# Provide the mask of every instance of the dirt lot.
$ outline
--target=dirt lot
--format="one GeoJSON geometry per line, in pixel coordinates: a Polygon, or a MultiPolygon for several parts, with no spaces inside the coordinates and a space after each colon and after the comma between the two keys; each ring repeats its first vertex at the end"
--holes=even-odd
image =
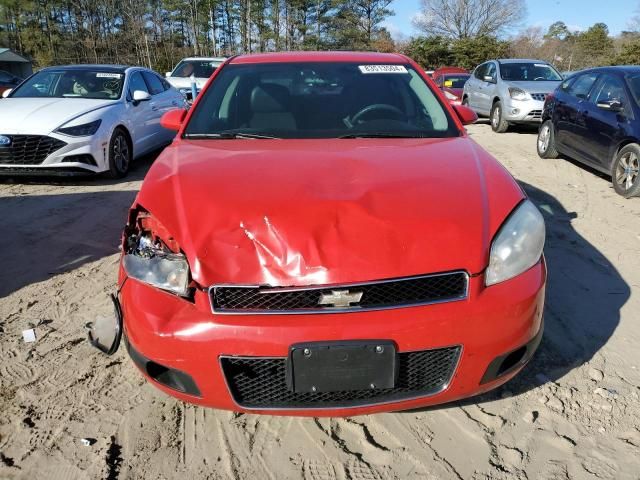
{"type": "Polygon", "coordinates": [[[625,200],[614,193],[608,180],[566,160],[540,161],[535,152],[535,135],[530,129],[496,136],[485,123],[470,127],[471,135],[505,164],[524,186],[546,217],[548,233],[546,251],[549,273],[545,339],[537,355],[521,375],[501,389],[466,403],[426,410],[341,419],[308,419],[243,415],[194,407],[171,399],[144,382],[121,349],[115,357],[105,358],[86,343],[83,324],[111,311],[107,296],[115,286],[119,230],[151,159],[140,163],[127,183],[110,181],[0,183],[0,478],[95,479],[248,478],[259,479],[377,479],[398,478],[639,479],[640,470],[640,199],[625,200]],[[21,331],[35,326],[38,338],[35,343],[23,344],[21,331]],[[82,445],[80,438],[96,439],[91,446],[82,445]]]}

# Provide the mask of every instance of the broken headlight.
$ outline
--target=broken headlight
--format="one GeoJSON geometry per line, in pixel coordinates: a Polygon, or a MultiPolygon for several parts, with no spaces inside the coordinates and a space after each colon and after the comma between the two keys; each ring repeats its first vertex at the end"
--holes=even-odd
{"type": "Polygon", "coordinates": [[[183,296],[189,296],[189,268],[187,260],[184,254],[180,252],[175,241],[157,221],[146,212],[140,212],[137,217],[134,225],[128,227],[125,231],[125,239],[123,265],[128,276],[158,288],[183,296]]]}

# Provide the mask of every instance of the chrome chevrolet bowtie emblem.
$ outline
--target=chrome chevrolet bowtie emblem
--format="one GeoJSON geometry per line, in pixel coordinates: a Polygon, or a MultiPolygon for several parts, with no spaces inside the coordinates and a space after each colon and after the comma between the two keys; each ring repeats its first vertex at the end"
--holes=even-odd
{"type": "Polygon", "coordinates": [[[348,290],[332,290],[330,294],[322,294],[319,301],[319,305],[326,305],[336,307],[349,307],[353,303],[357,303],[362,299],[363,292],[353,292],[353,293],[348,290]]]}

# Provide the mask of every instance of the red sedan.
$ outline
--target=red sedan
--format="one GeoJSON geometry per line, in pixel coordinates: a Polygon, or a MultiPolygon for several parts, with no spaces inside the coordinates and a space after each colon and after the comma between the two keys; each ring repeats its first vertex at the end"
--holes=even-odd
{"type": "Polygon", "coordinates": [[[92,343],[111,354],[123,331],[131,358],[153,385],[182,400],[216,408],[259,413],[342,416],[413,408],[447,402],[485,392],[508,381],[527,363],[541,340],[546,270],[542,254],[545,232],[543,218],[508,172],[466,135],[463,124],[475,121],[475,114],[462,106],[452,106],[413,61],[399,54],[303,52],[238,56],[227,61],[215,72],[190,111],[167,112],[162,123],[179,134],[151,167],[132,208],[124,231],[115,319],[111,325],[93,325],[92,343]]]}

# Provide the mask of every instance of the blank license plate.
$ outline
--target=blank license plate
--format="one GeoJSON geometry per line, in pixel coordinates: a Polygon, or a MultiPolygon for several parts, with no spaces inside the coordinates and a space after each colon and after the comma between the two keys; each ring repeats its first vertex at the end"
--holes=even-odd
{"type": "Polygon", "coordinates": [[[287,368],[287,375],[290,388],[295,392],[328,392],[358,390],[385,389],[394,388],[396,373],[396,351],[394,343],[388,340],[382,341],[353,341],[345,342],[296,344],[291,347],[287,368]]]}

